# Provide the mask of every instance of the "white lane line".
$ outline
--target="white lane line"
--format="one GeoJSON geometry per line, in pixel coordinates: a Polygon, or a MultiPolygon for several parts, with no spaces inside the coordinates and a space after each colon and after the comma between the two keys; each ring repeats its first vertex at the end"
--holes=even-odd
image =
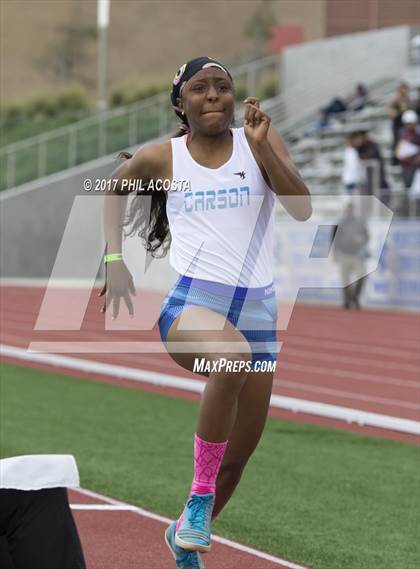
{"type": "Polygon", "coordinates": [[[123,505],[99,504],[88,504],[82,503],[84,504],[71,504],[71,509],[81,511],[136,511],[137,508],[135,506],[123,505]]]}
{"type": "Polygon", "coordinates": [[[390,347],[374,346],[350,341],[352,340],[313,339],[287,332],[285,336],[281,339],[285,344],[285,350],[287,345],[290,345],[294,347],[297,345],[307,345],[319,348],[323,347],[329,350],[335,348],[345,351],[371,353],[372,354],[380,354],[381,356],[396,357],[408,357],[412,359],[418,360],[419,356],[417,347],[412,349],[408,348],[404,349],[398,349],[390,347]]]}
{"type": "MultiPolygon", "coordinates": [[[[93,373],[112,377],[116,379],[127,379],[163,387],[168,387],[201,394],[207,384],[203,381],[127,367],[53,354],[37,353],[29,352],[25,349],[12,346],[0,345],[0,354],[6,356],[39,363],[82,371],[86,373],[93,373]]],[[[363,425],[420,435],[420,422],[401,418],[363,411],[356,409],[294,398],[272,395],[270,403],[272,407],[297,412],[308,413],[312,415],[338,419],[363,425]]]]}
{"type": "Polygon", "coordinates": [[[372,426],[395,431],[413,434],[420,436],[420,422],[407,419],[398,418],[391,416],[359,410],[354,408],[342,407],[325,403],[299,399],[277,395],[272,395],[271,400],[271,407],[283,408],[296,413],[298,412],[335,419],[364,426],[372,426]]]}
{"type": "MultiPolygon", "coordinates": [[[[300,359],[318,360],[336,363],[379,368],[390,369],[395,369],[399,372],[403,371],[418,374],[419,370],[419,365],[405,364],[393,361],[386,361],[382,359],[363,358],[359,356],[355,357],[340,355],[336,355],[324,352],[314,351],[310,351],[306,349],[295,349],[292,347],[286,347],[286,342],[282,352],[282,360],[284,363],[284,358],[287,357],[294,356],[300,359]]],[[[415,382],[405,381],[404,383],[415,385],[415,382]]]]}
{"type": "MultiPolygon", "coordinates": [[[[163,523],[168,524],[173,521],[171,519],[118,500],[81,488],[73,489],[74,492],[78,492],[86,496],[107,502],[108,505],[114,506],[119,509],[129,511],[140,516],[148,518],[163,523]]],[[[281,565],[289,569],[309,569],[306,567],[283,559],[241,544],[237,542],[212,534],[212,539],[217,542],[242,552],[271,562],[278,565],[281,565]]],[[[89,504],[74,505],[77,506],[87,506],[85,507],[75,507],[71,503],[71,509],[88,510],[104,510],[107,508],[97,508],[101,505],[89,504]]]]}
{"type": "MultiPolygon", "coordinates": [[[[377,320],[363,323],[362,321],[357,322],[358,329],[351,329],[353,324],[342,320],[331,322],[326,326],[312,325],[308,325],[304,328],[305,334],[299,331],[294,333],[298,336],[307,338],[306,334],[313,338],[319,338],[325,341],[334,340],[350,343],[356,346],[366,345],[366,342],[371,342],[375,335],[380,334],[380,340],[373,340],[377,347],[415,350],[418,344],[418,325],[420,321],[416,313],[416,322],[410,323],[406,322],[404,325],[396,326],[389,324],[384,326],[377,320]],[[331,332],[331,329],[339,329],[351,332],[346,334],[331,332]],[[412,326],[411,333],[405,333],[408,326],[412,326]],[[391,331],[394,336],[389,336],[391,331]]],[[[309,317],[305,314],[307,321],[309,317]]],[[[293,336],[293,329],[290,331],[293,336]]]]}
{"type": "Polygon", "coordinates": [[[279,380],[275,379],[273,384],[280,387],[319,394],[329,395],[341,398],[355,400],[389,406],[394,406],[414,410],[420,412],[420,407],[419,403],[408,402],[399,400],[366,395],[342,390],[318,386],[314,386],[310,384],[284,380],[279,380]]]}
{"type": "Polygon", "coordinates": [[[383,385],[390,385],[407,388],[420,389],[420,381],[407,381],[375,374],[343,370],[332,367],[325,367],[293,363],[282,360],[280,364],[280,370],[284,369],[288,369],[296,371],[302,371],[311,374],[320,374],[324,377],[335,376],[342,378],[362,381],[376,383],[383,385]]]}

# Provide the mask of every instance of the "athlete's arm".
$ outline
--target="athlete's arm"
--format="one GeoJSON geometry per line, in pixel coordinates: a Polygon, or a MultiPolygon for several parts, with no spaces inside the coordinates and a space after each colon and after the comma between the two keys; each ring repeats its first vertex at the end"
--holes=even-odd
{"type": "Polygon", "coordinates": [[[110,178],[116,181],[115,185],[111,184],[112,191],[107,192],[105,197],[104,210],[104,227],[105,239],[110,253],[121,252],[122,244],[122,233],[121,226],[126,209],[127,200],[128,196],[131,191],[127,183],[130,180],[142,180],[146,181],[163,177],[168,161],[167,157],[168,153],[168,143],[161,144],[150,144],[137,150],[133,156],[126,160],[115,169],[110,178]]]}
{"type": "Polygon", "coordinates": [[[297,220],[306,220],[312,215],[312,210],[310,194],[297,169],[292,161],[282,138],[272,126],[270,117],[259,109],[257,100],[249,97],[245,114],[245,132],[251,146],[255,151],[263,175],[272,191],[277,195],[288,212],[297,220]]]}
{"type": "MultiPolygon", "coordinates": [[[[171,175],[168,170],[170,148],[167,144],[152,144],[140,149],[130,158],[117,167],[109,179],[116,180],[116,184],[111,184],[110,188],[105,197],[103,217],[104,223],[104,233],[107,246],[107,253],[122,253],[122,227],[128,196],[131,190],[125,180],[153,180],[171,175]]],[[[112,302],[113,319],[118,316],[121,297],[125,301],[130,315],[134,314],[133,304],[130,297],[130,293],[135,295],[135,289],[132,276],[122,259],[105,264],[105,284],[98,296],[102,296],[107,292],[106,301],[100,312],[104,312],[112,302]]]]}

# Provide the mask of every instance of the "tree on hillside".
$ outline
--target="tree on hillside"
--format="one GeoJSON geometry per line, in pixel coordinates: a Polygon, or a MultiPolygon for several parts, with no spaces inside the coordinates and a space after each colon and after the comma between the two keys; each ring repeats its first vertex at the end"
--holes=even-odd
{"type": "Polygon", "coordinates": [[[257,8],[250,19],[247,23],[245,29],[245,34],[253,40],[253,57],[258,58],[263,57],[266,53],[266,46],[271,37],[272,29],[276,24],[276,18],[273,6],[273,0],[263,0],[257,8]]]}
{"type": "Polygon", "coordinates": [[[83,11],[80,10],[80,3],[76,1],[73,5],[73,9],[70,21],[57,27],[57,32],[56,39],[48,45],[46,52],[38,62],[39,65],[42,69],[55,83],[62,84],[78,82],[88,88],[94,86],[97,78],[87,75],[84,69],[86,63],[90,61],[89,48],[96,39],[97,35],[97,31],[95,26],[85,23],[83,11]]]}
{"type": "Polygon", "coordinates": [[[56,81],[64,83],[78,81],[88,87],[95,83],[95,78],[88,77],[83,74],[81,68],[85,62],[89,60],[87,53],[88,46],[96,37],[96,29],[88,26],[81,28],[71,25],[65,25],[60,27],[60,37],[50,51],[50,71],[56,81]]]}

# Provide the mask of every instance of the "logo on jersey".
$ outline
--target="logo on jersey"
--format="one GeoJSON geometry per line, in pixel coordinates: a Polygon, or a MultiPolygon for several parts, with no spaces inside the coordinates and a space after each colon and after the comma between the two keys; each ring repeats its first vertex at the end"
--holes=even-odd
{"type": "Polygon", "coordinates": [[[185,63],[179,68],[173,80],[173,85],[176,86],[179,82],[186,68],[187,64],[185,63]]]}
{"type": "Polygon", "coordinates": [[[273,283],[272,285],[268,287],[264,290],[264,294],[265,296],[273,294],[275,291],[275,287],[273,283]]]}
{"type": "Polygon", "coordinates": [[[203,211],[219,209],[242,207],[250,205],[250,190],[248,186],[238,188],[222,189],[216,191],[214,190],[191,192],[185,193],[185,197],[184,208],[187,213],[195,211],[203,211]]]}
{"type": "Polygon", "coordinates": [[[238,175],[241,179],[245,179],[245,172],[243,171],[238,172],[234,173],[234,175],[238,175]]]}

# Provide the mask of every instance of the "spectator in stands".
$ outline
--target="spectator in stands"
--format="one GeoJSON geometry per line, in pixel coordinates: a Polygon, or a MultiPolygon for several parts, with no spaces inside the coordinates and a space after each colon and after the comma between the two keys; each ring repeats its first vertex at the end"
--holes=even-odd
{"type": "Polygon", "coordinates": [[[369,97],[367,88],[362,84],[360,83],[356,85],[355,91],[353,95],[349,97],[348,102],[348,109],[354,111],[359,111],[363,109],[369,102],[369,97]]]}
{"type": "Polygon", "coordinates": [[[356,85],[354,93],[346,99],[336,97],[325,107],[321,111],[321,116],[320,127],[323,128],[328,126],[330,115],[339,115],[349,110],[355,111],[359,111],[363,109],[369,101],[369,97],[367,89],[362,83],[356,85]]]}
{"type": "Polygon", "coordinates": [[[418,87],[417,94],[417,98],[415,106],[416,113],[417,113],[418,120],[420,123],[420,87],[418,87]]]}
{"type": "Polygon", "coordinates": [[[369,240],[369,234],[365,222],[355,214],[354,206],[351,202],[346,208],[343,217],[334,228],[332,235],[332,244],[334,260],[338,263],[343,287],[343,307],[347,309],[353,308],[360,309],[360,297],[366,278],[366,260],[369,255],[367,248],[369,240]]]}
{"type": "Polygon", "coordinates": [[[397,92],[389,104],[388,113],[392,120],[393,144],[393,157],[392,161],[394,165],[398,165],[398,158],[395,153],[396,148],[398,143],[401,129],[403,125],[402,120],[402,116],[406,110],[409,110],[413,106],[410,98],[409,85],[405,83],[401,83],[398,88],[397,92]]]}
{"type": "Polygon", "coordinates": [[[400,138],[396,150],[397,157],[401,164],[403,181],[406,189],[410,188],[413,182],[416,170],[420,168],[420,128],[418,122],[417,113],[413,110],[407,110],[402,116],[402,121],[403,127],[400,132],[400,138]]]}
{"type": "Polygon", "coordinates": [[[344,100],[338,97],[336,97],[325,107],[321,109],[321,116],[320,127],[324,128],[328,126],[330,115],[339,115],[345,112],[348,109],[344,100]]]}
{"type": "Polygon", "coordinates": [[[378,178],[374,169],[370,167],[363,168],[362,172],[359,176],[359,189],[361,194],[366,195],[377,195],[385,203],[389,203],[389,185],[386,177],[384,161],[378,144],[371,139],[367,130],[358,130],[351,133],[349,137],[349,144],[357,153],[359,159],[366,167],[368,161],[376,161],[378,165],[378,178]],[[374,188],[378,182],[380,188],[374,188]]]}
{"type": "Polygon", "coordinates": [[[410,198],[409,212],[410,216],[420,217],[420,168],[417,168],[414,177],[412,184],[409,191],[409,200],[410,198]]]}
{"type": "Polygon", "coordinates": [[[366,178],[366,173],[354,143],[354,133],[348,136],[347,142],[347,146],[344,153],[343,169],[342,176],[342,181],[346,189],[350,194],[356,191],[360,191],[360,189],[364,183],[366,178]]]}

